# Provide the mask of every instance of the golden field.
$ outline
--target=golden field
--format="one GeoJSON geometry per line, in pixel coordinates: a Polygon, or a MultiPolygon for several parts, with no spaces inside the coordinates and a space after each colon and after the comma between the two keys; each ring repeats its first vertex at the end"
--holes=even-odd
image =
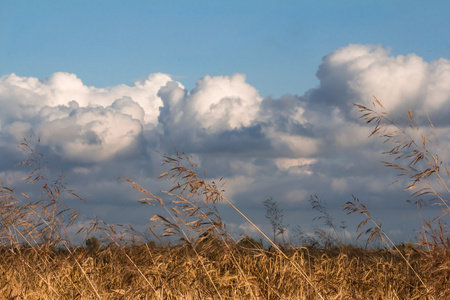
{"type": "MultiPolygon", "coordinates": [[[[159,207],[163,213],[154,215],[149,230],[154,233],[155,242],[140,242],[132,237],[138,234],[129,225],[125,242],[122,233],[113,226],[97,219],[90,219],[67,206],[61,199],[66,194],[78,195],[66,188],[62,179],[50,180],[41,163],[41,155],[25,141],[21,146],[30,157],[21,164],[33,166],[33,170],[27,180],[39,186],[43,197],[37,200],[3,185],[0,191],[1,234],[0,243],[0,298],[5,299],[448,299],[450,295],[450,245],[444,219],[449,210],[448,201],[429,184],[431,179],[448,191],[446,181],[450,174],[436,154],[428,151],[431,141],[414,126],[412,112],[407,113],[411,126],[404,130],[390,120],[381,103],[375,98],[375,110],[359,105],[363,121],[376,125],[371,135],[378,135],[391,142],[392,150],[386,152],[395,161],[384,163],[400,172],[411,181],[407,189],[415,195],[432,195],[434,200],[421,205],[439,204],[443,215],[433,220],[423,220],[423,227],[416,244],[395,245],[359,199],[355,198],[343,207],[349,214],[358,213],[365,217],[357,229],[367,241],[380,240],[386,246],[376,249],[358,247],[344,243],[336,236],[329,236],[326,243],[309,242],[301,246],[275,241],[285,230],[277,220],[277,209],[273,206],[268,216],[274,230],[274,238],[270,238],[257,227],[265,241],[256,241],[248,236],[236,241],[229,233],[214,207],[216,203],[227,203],[253,225],[242,212],[223,196],[221,183],[207,182],[199,177],[188,155],[181,154],[161,156],[168,169],[159,177],[171,181],[172,189],[157,196],[130,179],[121,179],[143,194],[140,203],[159,207]],[[90,221],[80,232],[86,242],[81,246],[74,245],[68,231],[80,218],[86,218],[90,221]],[[180,241],[177,245],[160,241],[160,236],[171,236],[180,241]]],[[[312,204],[320,207],[321,201],[312,199],[312,204]]],[[[328,214],[321,209],[322,217],[327,218],[328,214]]]]}

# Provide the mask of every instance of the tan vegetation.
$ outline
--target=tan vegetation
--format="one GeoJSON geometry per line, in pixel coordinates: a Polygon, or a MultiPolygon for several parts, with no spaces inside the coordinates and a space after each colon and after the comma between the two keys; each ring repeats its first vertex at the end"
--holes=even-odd
{"type": "Polygon", "coordinates": [[[413,248],[407,248],[402,251],[418,271],[420,276],[430,290],[429,294],[399,254],[391,250],[364,250],[348,247],[326,251],[306,248],[287,251],[288,260],[273,252],[257,250],[250,251],[236,247],[226,250],[214,248],[197,253],[187,247],[140,245],[120,248],[108,247],[96,252],[79,249],[73,252],[52,250],[35,252],[31,249],[2,252],[1,270],[1,293],[4,299],[94,299],[98,296],[103,299],[313,299],[319,298],[317,292],[291,265],[291,260],[303,268],[322,296],[327,299],[431,299],[431,294],[436,299],[446,299],[448,295],[448,253],[425,253],[413,248]],[[128,260],[125,253],[132,259],[133,263],[128,260]]]}
{"type": "MultiPolygon", "coordinates": [[[[375,99],[375,110],[359,105],[363,119],[369,123],[375,122],[374,135],[379,135],[391,142],[394,148],[386,153],[393,155],[396,163],[385,162],[412,180],[406,189],[414,192],[413,196],[433,196],[429,201],[419,200],[413,203],[420,208],[433,203],[439,203],[443,209],[440,217],[434,220],[424,220],[418,244],[394,245],[379,223],[356,197],[344,207],[349,213],[361,213],[366,217],[358,228],[367,241],[378,239],[387,243],[384,249],[366,249],[335,242],[324,245],[312,243],[299,247],[283,243],[276,243],[264,234],[266,246],[250,237],[235,241],[227,231],[214,205],[219,202],[226,202],[252,224],[223,194],[221,182],[207,182],[199,177],[189,156],[183,154],[161,155],[169,171],[159,176],[172,182],[172,189],[159,196],[147,190],[132,180],[121,179],[143,194],[141,204],[156,206],[163,212],[151,217],[152,224],[149,228],[157,242],[126,242],[115,227],[98,220],[92,220],[63,204],[62,195],[70,194],[83,199],[66,188],[63,177],[51,182],[41,163],[41,156],[25,140],[22,147],[30,156],[23,164],[34,168],[27,180],[41,187],[42,196],[35,200],[31,196],[16,193],[13,189],[3,186],[0,191],[0,275],[0,298],[5,299],[446,299],[450,297],[450,259],[449,244],[443,218],[448,211],[448,200],[435,191],[447,188],[445,177],[450,174],[438,157],[428,150],[431,141],[414,126],[412,112],[408,114],[410,126],[406,131],[392,122],[379,101],[375,99]],[[79,232],[85,237],[86,246],[75,246],[67,230],[80,218],[88,219],[90,224],[79,232]],[[172,245],[161,240],[161,236],[172,236],[180,240],[180,244],[172,245]],[[411,133],[419,134],[419,140],[411,133]]],[[[274,241],[278,230],[283,231],[276,205],[270,200],[265,203],[270,210],[268,216],[276,216],[272,223],[274,241]]],[[[127,240],[139,240],[137,233],[129,226],[127,240]]],[[[327,217],[317,196],[311,201],[327,217]]]]}

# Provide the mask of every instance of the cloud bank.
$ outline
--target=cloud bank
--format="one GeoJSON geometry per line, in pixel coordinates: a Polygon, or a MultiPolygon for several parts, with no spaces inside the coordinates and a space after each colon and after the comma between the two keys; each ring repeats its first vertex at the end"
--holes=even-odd
{"type": "MultiPolygon", "coordinates": [[[[305,209],[309,195],[316,193],[328,200],[331,209],[337,212],[344,201],[349,200],[351,193],[357,194],[377,209],[389,204],[406,213],[404,218],[408,219],[412,216],[400,200],[393,205],[389,198],[408,197],[387,184],[396,177],[378,163],[383,145],[367,139],[371,128],[360,122],[353,103],[370,105],[375,95],[393,115],[404,115],[411,106],[421,122],[429,116],[434,122],[438,132],[445,132],[450,125],[450,61],[444,58],[428,63],[415,54],[391,56],[389,50],[379,45],[365,45],[353,44],[339,49],[325,56],[316,74],[320,83],[303,95],[285,95],[278,99],[260,96],[257,88],[250,85],[242,73],[228,76],[206,76],[198,80],[195,89],[189,90],[166,74],[153,74],[131,86],[124,85],[102,88],[87,86],[75,74],[59,72],[44,80],[12,74],[0,76],[0,145],[4,154],[0,163],[7,178],[19,156],[11,148],[30,135],[39,137],[48,157],[53,157],[72,179],[75,186],[83,186],[97,199],[103,213],[112,218],[116,217],[113,207],[123,205],[124,198],[129,199],[115,182],[114,176],[140,177],[141,182],[154,183],[153,178],[160,169],[158,158],[153,149],[164,151],[178,150],[196,155],[201,168],[205,168],[211,178],[228,177],[227,196],[259,218],[264,215],[261,203],[270,196],[284,204],[292,213],[290,222],[302,222],[293,212],[305,209]],[[106,185],[112,193],[105,196],[101,192],[106,185]]],[[[448,149],[449,141],[445,136],[440,147],[448,149]]],[[[391,221],[392,228],[402,227],[398,221],[391,221]]],[[[137,209],[128,208],[131,214],[140,214],[137,209]]]]}

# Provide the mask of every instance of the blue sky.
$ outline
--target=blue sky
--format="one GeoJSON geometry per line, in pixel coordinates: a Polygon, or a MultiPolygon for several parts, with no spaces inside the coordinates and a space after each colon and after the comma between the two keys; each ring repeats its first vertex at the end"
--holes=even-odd
{"type": "Polygon", "coordinates": [[[33,76],[43,79],[58,71],[74,73],[87,85],[103,87],[116,85],[122,83],[129,84],[152,73],[159,72],[168,73],[189,88],[194,88],[196,80],[206,75],[231,75],[235,73],[246,73],[248,82],[258,89],[262,96],[273,95],[278,97],[286,93],[301,94],[318,83],[314,75],[322,57],[332,51],[349,43],[378,44],[391,48],[393,54],[416,53],[427,61],[450,55],[448,14],[450,7],[447,1],[434,1],[432,5],[423,1],[169,1],[19,1],[0,2],[0,25],[2,38],[0,46],[0,74],[16,73],[21,76],[33,76]]]}
{"type": "MultiPolygon", "coordinates": [[[[398,1],[11,1],[0,1],[0,159],[0,177],[8,185],[32,191],[20,181],[27,171],[13,166],[24,157],[15,149],[25,136],[41,137],[41,149],[49,160],[48,168],[53,172],[64,171],[71,188],[81,192],[88,204],[73,204],[78,208],[113,223],[130,223],[144,229],[151,214],[143,210],[136,201],[140,196],[130,192],[116,177],[128,177],[157,190],[165,187],[156,177],[163,170],[154,149],[164,152],[178,150],[193,155],[210,180],[227,178],[226,195],[263,229],[270,231],[262,202],[271,196],[285,209],[286,223],[294,227],[297,223],[307,232],[314,232],[313,217],[308,199],[313,193],[325,200],[339,225],[341,219],[348,221],[348,240],[354,239],[358,219],[347,218],[340,207],[354,195],[358,196],[384,224],[394,240],[401,241],[413,237],[420,224],[415,207],[407,204],[408,194],[401,191],[407,183],[391,186],[397,175],[379,163],[386,148],[379,140],[367,138],[372,129],[360,121],[352,103],[369,104],[376,95],[395,116],[404,115],[412,106],[420,122],[430,116],[442,137],[438,149],[448,149],[450,142],[446,133],[450,128],[450,1],[398,1]]],[[[232,211],[221,205],[225,220],[234,234],[255,233],[232,211]]],[[[450,160],[445,151],[439,156],[445,161],[450,160]]]]}

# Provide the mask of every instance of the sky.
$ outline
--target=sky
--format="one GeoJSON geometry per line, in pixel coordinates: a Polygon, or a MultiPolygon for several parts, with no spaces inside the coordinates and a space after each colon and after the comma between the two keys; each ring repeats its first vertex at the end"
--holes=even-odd
{"type": "MultiPolygon", "coordinates": [[[[116,177],[130,178],[155,193],[166,187],[166,183],[156,177],[165,170],[158,152],[167,153],[176,150],[193,156],[198,165],[197,170],[209,180],[226,179],[225,195],[263,230],[270,233],[271,227],[265,216],[264,200],[272,197],[283,211],[290,239],[296,226],[309,233],[323,226],[308,201],[313,194],[323,200],[338,228],[346,221],[345,239],[354,240],[360,215],[347,216],[341,207],[355,195],[381,220],[387,233],[396,241],[407,241],[421,228],[417,207],[408,203],[407,181],[392,185],[397,173],[381,164],[382,152],[390,149],[381,139],[367,138],[373,128],[363,123],[353,103],[371,105],[375,95],[402,126],[410,106],[425,128],[430,116],[440,137],[437,149],[448,149],[447,129],[450,125],[450,33],[450,2],[397,1],[39,1],[3,0],[0,5],[0,177],[5,185],[32,193],[32,188],[21,180],[29,170],[15,166],[25,155],[16,148],[26,136],[33,144],[40,137],[39,150],[45,153],[49,174],[64,173],[69,187],[86,199],[86,204],[68,200],[70,204],[87,214],[112,223],[128,223],[143,230],[154,212],[136,202],[141,197],[116,177]]],[[[220,215],[234,235],[255,233],[241,217],[225,205],[219,204],[220,215]]],[[[436,208],[425,210],[423,216],[433,216],[436,208]]],[[[445,163],[448,156],[445,151],[439,155],[445,163]]]]}

